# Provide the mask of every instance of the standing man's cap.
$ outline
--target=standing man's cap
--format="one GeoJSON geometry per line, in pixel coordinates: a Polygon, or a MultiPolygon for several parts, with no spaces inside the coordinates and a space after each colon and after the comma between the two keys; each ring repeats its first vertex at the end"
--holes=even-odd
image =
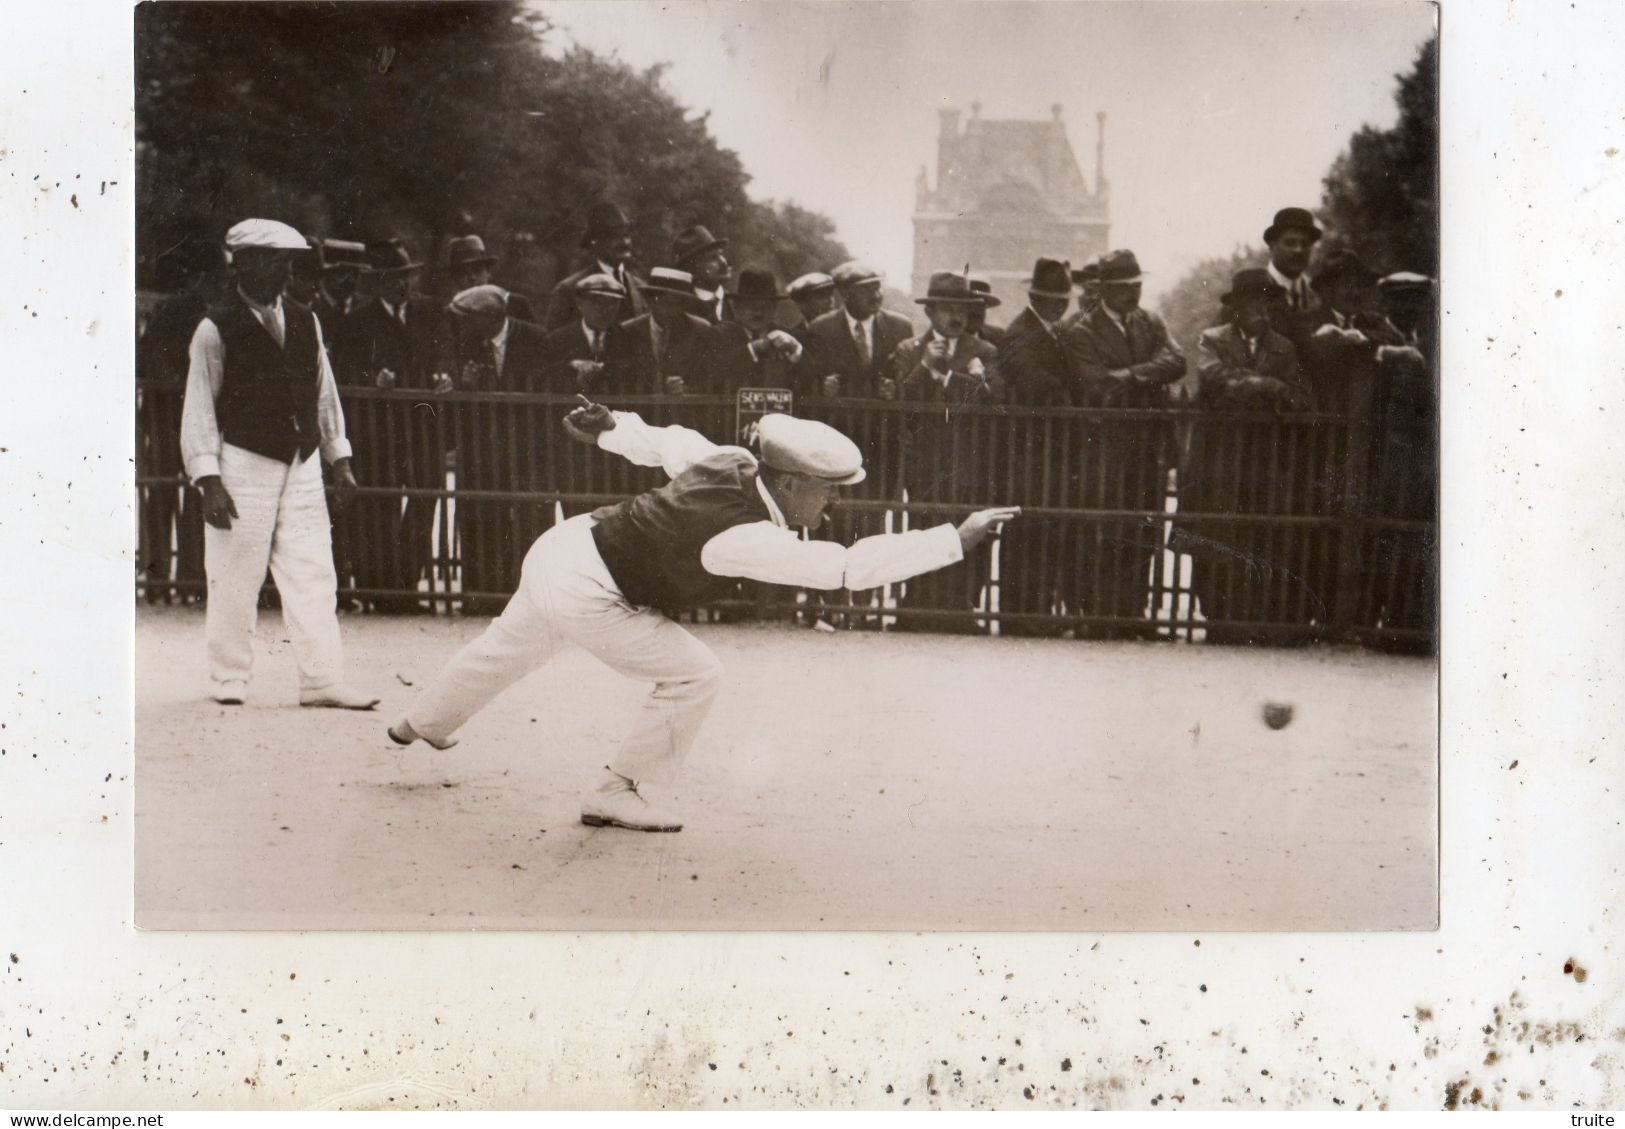
{"type": "Polygon", "coordinates": [[[693,277],[689,272],[665,267],[656,267],[650,271],[647,280],[640,280],[637,284],[640,290],[676,294],[694,300],[693,277]]]}
{"type": "Polygon", "coordinates": [[[498,257],[488,253],[481,237],[475,233],[453,238],[448,245],[447,264],[449,268],[454,269],[464,266],[479,265],[492,265],[498,261],[498,257]]]}
{"type": "Polygon", "coordinates": [[[837,430],[820,422],[796,418],[784,413],[769,413],[758,421],[758,438],[763,463],[777,470],[820,479],[836,484],[848,485],[863,481],[866,475],[862,465],[862,454],[854,442],[837,430]]]}
{"type": "Polygon", "coordinates": [[[1032,275],[1027,281],[1030,295],[1042,298],[1063,299],[1070,299],[1072,292],[1071,280],[1072,276],[1068,261],[1040,258],[1035,261],[1032,275]]]}
{"type": "Polygon", "coordinates": [[[361,271],[370,270],[365,245],[359,242],[334,239],[321,239],[314,241],[322,256],[325,270],[351,269],[361,271]]]}
{"type": "Polygon", "coordinates": [[[971,284],[964,275],[950,271],[934,272],[930,277],[927,294],[913,300],[918,304],[950,303],[955,304],[980,305],[983,300],[971,290],[971,284]]]}
{"type": "Polygon", "coordinates": [[[679,233],[675,238],[672,245],[672,258],[680,267],[711,250],[727,246],[728,240],[715,237],[704,225],[694,225],[679,233]]]}
{"type": "Polygon", "coordinates": [[[304,251],[309,249],[310,243],[296,229],[280,221],[253,218],[241,221],[230,228],[226,234],[225,242],[228,252],[253,249],[304,251]]]}
{"type": "Polygon", "coordinates": [[[1219,297],[1223,305],[1230,305],[1239,300],[1252,297],[1277,298],[1285,298],[1288,292],[1276,282],[1266,269],[1248,268],[1238,271],[1234,274],[1230,290],[1219,297]]]}
{"type": "Polygon", "coordinates": [[[786,287],[786,293],[791,299],[833,288],[836,282],[830,275],[820,272],[812,272],[798,277],[786,287]]]}
{"type": "Polygon", "coordinates": [[[842,288],[880,280],[881,274],[867,263],[860,260],[850,260],[835,267],[832,273],[834,283],[842,288]]]}
{"type": "Polygon", "coordinates": [[[970,275],[969,282],[971,291],[980,296],[985,307],[989,309],[1002,305],[1002,301],[992,293],[992,289],[990,281],[984,277],[977,275],[970,275]]]}
{"type": "Polygon", "coordinates": [[[1400,271],[1382,277],[1378,282],[1379,289],[1383,294],[1432,293],[1436,282],[1430,277],[1416,272],[1400,271]]]}
{"type": "Polygon", "coordinates": [[[1091,282],[1098,282],[1100,278],[1100,271],[1099,258],[1091,260],[1079,268],[1071,272],[1071,276],[1074,281],[1080,284],[1091,282]]]}
{"type": "Polygon", "coordinates": [[[1307,209],[1295,207],[1286,207],[1277,212],[1272,223],[1263,233],[1263,240],[1267,245],[1273,243],[1278,236],[1288,230],[1300,230],[1310,234],[1312,242],[1317,241],[1322,237],[1323,233],[1316,223],[1311,212],[1307,209]]]}
{"type": "Polygon", "coordinates": [[[778,290],[776,279],[771,271],[759,269],[747,269],[740,272],[737,287],[731,296],[735,301],[746,300],[778,300],[787,296],[778,290]]]}
{"type": "Polygon", "coordinates": [[[1356,252],[1346,249],[1341,249],[1328,255],[1311,281],[1311,286],[1318,292],[1344,278],[1356,278],[1368,286],[1377,280],[1377,274],[1367,266],[1356,252]]]}
{"type": "Polygon", "coordinates": [[[576,283],[574,288],[576,295],[601,295],[618,299],[626,297],[626,288],[616,279],[610,275],[602,273],[595,273],[586,276],[576,283]]]}
{"type": "Polygon", "coordinates": [[[367,253],[370,265],[374,271],[385,274],[420,269],[423,263],[413,260],[404,240],[397,237],[373,242],[367,245],[367,253]]]}
{"type": "Polygon", "coordinates": [[[587,216],[587,226],[580,244],[585,247],[603,237],[622,234],[630,230],[631,224],[627,215],[616,204],[606,201],[598,201],[590,207],[587,216]]]}
{"type": "Polygon", "coordinates": [[[1138,282],[1143,279],[1144,274],[1132,250],[1113,250],[1101,256],[1098,262],[1099,281],[1103,284],[1118,283],[1122,284],[1138,282]]]}
{"type": "Polygon", "coordinates": [[[449,304],[449,308],[453,313],[463,315],[479,315],[506,316],[507,310],[508,292],[502,288],[492,284],[485,284],[463,290],[454,295],[449,304]]]}

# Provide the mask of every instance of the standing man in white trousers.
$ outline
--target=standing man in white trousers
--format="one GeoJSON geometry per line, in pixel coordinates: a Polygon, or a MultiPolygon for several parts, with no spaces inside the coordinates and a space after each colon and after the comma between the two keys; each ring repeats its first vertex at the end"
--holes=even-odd
{"type": "Polygon", "coordinates": [[[190,362],[182,414],[182,452],[187,472],[203,496],[208,594],[205,631],[213,699],[225,705],[243,704],[251,671],[259,589],[269,566],[297,657],[301,706],[371,710],[379,700],[344,685],[336,609],[336,577],[319,454],[332,464],[338,505],[346,505],[356,490],[343,418],[318,321],[310,310],[284,297],[293,254],[309,250],[306,240],[288,224],[251,218],[232,227],[225,238],[236,281],[230,295],[201,321],[190,344],[190,362]]]}
{"type": "Polygon", "coordinates": [[[720,684],[721,665],[705,643],[654,609],[699,605],[730,591],[738,577],[812,589],[867,589],[953,564],[1018,509],[980,510],[960,525],[863,538],[849,547],[827,541],[803,541],[793,527],[818,525],[840,486],[863,480],[861,453],[848,438],[823,424],[775,414],[759,421],[760,460],[740,447],[718,447],[697,432],[678,426],[652,427],[634,413],[615,412],[583,400],[564,422],[571,436],[645,466],[661,466],[672,479],[664,487],[558,524],[535,542],[524,561],[519,589],[500,616],[441,671],[388,733],[400,745],[422,738],[440,749],[455,743],[454,733],[497,694],[574,642],[627,676],[654,686],[580,814],[584,824],[648,831],[679,831],[683,823],[646,785],[668,783],[691,747],[720,684]]]}

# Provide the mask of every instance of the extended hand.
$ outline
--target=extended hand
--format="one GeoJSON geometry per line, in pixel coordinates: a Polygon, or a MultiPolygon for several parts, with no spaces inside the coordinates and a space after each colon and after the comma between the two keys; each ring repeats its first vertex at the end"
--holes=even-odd
{"type": "Polygon", "coordinates": [[[386,367],[379,370],[375,378],[376,387],[380,389],[391,389],[395,387],[397,382],[397,377],[393,370],[386,367]]]}
{"type": "Polygon", "coordinates": [[[206,523],[219,529],[228,530],[232,527],[231,519],[239,516],[233,501],[219,476],[209,476],[199,480],[198,485],[202,491],[203,497],[204,516],[206,523]]]}
{"type": "Polygon", "coordinates": [[[825,377],[823,383],[823,395],[834,398],[841,396],[841,377],[837,374],[830,374],[825,377]]]}
{"type": "Polygon", "coordinates": [[[686,389],[685,379],[680,376],[668,376],[665,380],[665,392],[670,395],[681,395],[685,393],[686,389]]]}
{"type": "Polygon", "coordinates": [[[578,389],[585,391],[605,370],[604,363],[583,359],[569,361],[578,389]]]}
{"type": "Polygon", "coordinates": [[[888,401],[895,400],[898,394],[897,383],[893,378],[880,378],[877,387],[877,392],[880,399],[888,401]]]}
{"type": "Polygon", "coordinates": [[[591,445],[596,445],[598,434],[612,429],[616,426],[613,413],[606,407],[594,403],[585,396],[577,394],[580,406],[570,412],[562,421],[566,430],[575,440],[591,445]]]}
{"type": "Polygon", "coordinates": [[[350,458],[346,457],[337,460],[332,464],[334,501],[337,508],[341,510],[346,509],[352,502],[358,489],[358,483],[353,473],[350,458]]]}
{"type": "Polygon", "coordinates": [[[959,525],[958,530],[963,552],[967,553],[985,540],[990,533],[997,533],[1004,522],[1015,519],[1021,512],[1020,507],[1008,506],[988,509],[975,512],[959,525]]]}
{"type": "Polygon", "coordinates": [[[431,392],[438,394],[448,393],[454,390],[455,385],[450,373],[437,373],[432,379],[431,392]]]}

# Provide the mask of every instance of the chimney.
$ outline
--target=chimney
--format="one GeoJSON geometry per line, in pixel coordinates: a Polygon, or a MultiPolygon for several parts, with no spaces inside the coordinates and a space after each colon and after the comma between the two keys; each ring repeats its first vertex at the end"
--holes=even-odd
{"type": "Polygon", "coordinates": [[[1105,112],[1101,111],[1097,113],[1096,180],[1095,195],[1100,198],[1105,196],[1107,183],[1104,173],[1104,137],[1106,117],[1105,112]]]}
{"type": "Polygon", "coordinates": [[[1051,105],[1050,109],[1052,116],[1052,121],[1056,123],[1060,123],[1062,118],[1063,106],[1058,102],[1051,105]]]}
{"type": "Polygon", "coordinates": [[[960,110],[956,108],[939,109],[939,137],[944,138],[957,138],[959,133],[960,110]]]}

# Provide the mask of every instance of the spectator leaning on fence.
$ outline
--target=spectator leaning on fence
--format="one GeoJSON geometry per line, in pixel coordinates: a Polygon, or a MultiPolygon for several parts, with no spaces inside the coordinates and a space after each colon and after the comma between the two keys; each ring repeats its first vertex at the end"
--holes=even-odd
{"type": "Polygon", "coordinates": [[[223,704],[241,705],[251,672],[258,594],[268,566],[274,579],[299,668],[299,702],[305,706],[371,709],[379,700],[343,684],[340,634],[335,610],[336,582],[319,454],[333,464],[335,499],[343,507],[356,491],[343,415],[317,319],[308,309],[284,299],[292,255],[308,246],[299,232],[275,220],[249,219],[232,226],[225,239],[236,279],[233,291],[201,321],[192,339],[182,422],[182,447],[188,473],[203,494],[208,599],[205,630],[213,698],[223,704]]]}
{"type": "Polygon", "coordinates": [[[647,281],[639,284],[651,312],[620,324],[608,339],[610,385],[628,393],[677,395],[705,392],[709,371],[712,339],[709,323],[692,312],[696,304],[692,275],[674,268],[654,267],[647,281]]]}
{"type": "Polygon", "coordinates": [[[836,308],[838,302],[833,277],[821,272],[812,272],[798,277],[786,287],[786,293],[796,306],[801,320],[789,330],[805,345],[807,341],[807,328],[814,319],[836,308]]]}
{"type": "Polygon", "coordinates": [[[581,246],[592,259],[585,267],[559,280],[551,293],[544,327],[550,331],[575,322],[581,317],[576,298],[580,281],[593,273],[609,275],[622,287],[624,293],[617,321],[627,321],[642,315],[648,311],[641,289],[643,279],[630,269],[632,250],[630,219],[618,206],[608,201],[599,201],[589,208],[581,246]]]}
{"type": "Polygon", "coordinates": [[[852,260],[838,266],[832,271],[841,306],[812,320],[807,331],[809,354],[806,363],[805,393],[833,397],[866,398],[891,398],[896,394],[890,358],[898,345],[913,336],[913,326],[907,318],[882,308],[882,276],[864,261],[852,260]]]}
{"type": "Polygon", "coordinates": [[[508,293],[494,284],[483,284],[459,291],[448,304],[453,351],[452,386],[462,391],[545,392],[543,375],[545,369],[544,334],[537,325],[512,317],[508,293]]]}
{"type": "Polygon", "coordinates": [[[860,452],[849,439],[823,424],[773,413],[759,423],[760,459],[739,447],[720,447],[686,427],[650,427],[636,415],[589,404],[572,413],[565,424],[573,437],[648,467],[662,467],[671,479],[664,487],[559,524],[539,538],[526,557],[520,586],[500,617],[450,661],[388,732],[401,745],[420,739],[447,748],[459,728],[506,688],[574,642],[629,678],[653,684],[650,695],[581,806],[582,823],[650,832],[678,832],[684,823],[661,795],[688,754],[721,683],[721,666],[709,647],[655,608],[697,606],[744,579],[822,589],[875,587],[958,561],[1017,511],[1006,509],[975,512],[961,524],[868,538],[850,547],[798,538],[796,527],[817,526],[839,488],[864,477],[860,452]]]}
{"type": "Polygon", "coordinates": [[[1377,308],[1376,276],[1353,251],[1340,250],[1325,257],[1310,284],[1323,301],[1322,322],[1305,340],[1300,358],[1318,410],[1346,416],[1353,409],[1369,410],[1379,348],[1400,343],[1399,337],[1377,308]]]}
{"type": "Polygon", "coordinates": [[[744,387],[795,388],[798,367],[805,351],[802,343],[788,331],[775,327],[774,316],[778,306],[786,296],[778,291],[776,280],[770,270],[747,269],[740,272],[736,290],[731,296],[732,319],[714,327],[712,392],[731,394],[744,387]]]}
{"type": "Polygon", "coordinates": [[[679,233],[672,242],[671,259],[679,269],[689,272],[693,278],[693,291],[696,301],[693,312],[714,325],[732,317],[725,286],[732,270],[724,252],[729,240],[715,237],[704,225],[694,225],[679,233]]]}
{"type": "Polygon", "coordinates": [[[617,324],[625,292],[621,284],[608,273],[584,275],[575,285],[575,301],[580,315],[577,321],[560,326],[547,334],[543,344],[546,370],[544,391],[556,393],[597,392],[611,390],[608,363],[609,337],[617,324]]]}

